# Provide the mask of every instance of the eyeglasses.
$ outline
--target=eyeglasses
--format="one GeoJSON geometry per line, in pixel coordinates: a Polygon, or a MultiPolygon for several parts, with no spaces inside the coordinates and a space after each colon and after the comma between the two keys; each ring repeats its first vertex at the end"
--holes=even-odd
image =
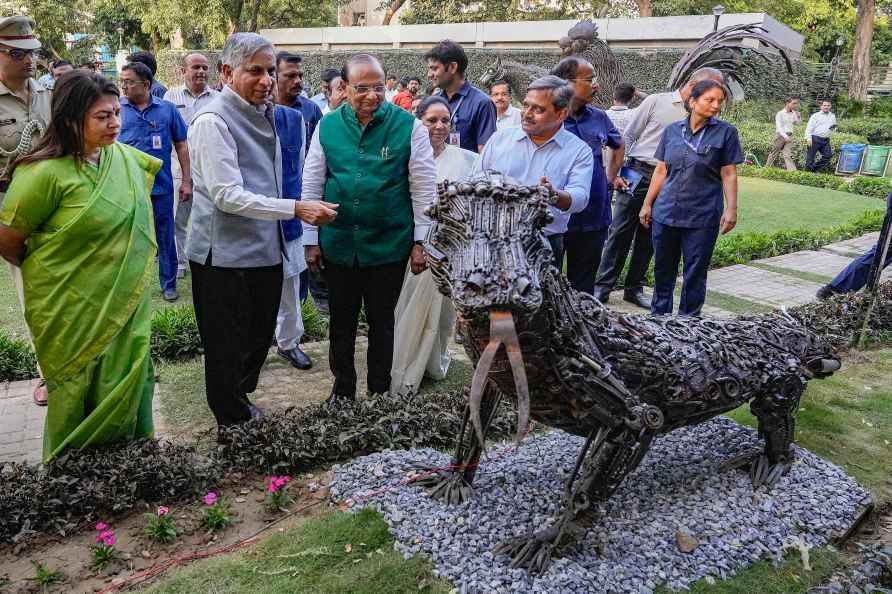
{"type": "Polygon", "coordinates": [[[119,84],[122,88],[126,87],[137,86],[141,84],[146,84],[146,81],[131,80],[125,79],[120,79],[119,84]]]}
{"type": "Polygon", "coordinates": [[[15,61],[20,61],[27,57],[30,58],[35,56],[37,50],[31,49],[0,49],[0,53],[4,53],[8,54],[11,59],[15,61]]]}
{"type": "Polygon", "coordinates": [[[386,90],[385,86],[380,84],[372,86],[360,85],[355,85],[349,84],[358,94],[366,94],[372,92],[379,94],[383,94],[386,90]]]}
{"type": "Polygon", "coordinates": [[[578,82],[585,82],[589,84],[594,84],[595,80],[595,76],[591,76],[593,77],[583,78],[578,78],[570,79],[571,81],[578,82]]]}

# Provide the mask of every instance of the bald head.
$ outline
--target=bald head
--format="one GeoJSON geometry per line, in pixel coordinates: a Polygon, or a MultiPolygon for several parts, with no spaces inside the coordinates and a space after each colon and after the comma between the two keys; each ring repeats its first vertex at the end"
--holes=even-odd
{"type": "Polygon", "coordinates": [[[722,72],[717,69],[709,67],[705,67],[694,71],[686,84],[678,90],[683,100],[686,102],[691,92],[696,84],[705,80],[713,80],[724,85],[724,77],[722,72]]]}
{"type": "Polygon", "coordinates": [[[369,54],[362,53],[351,56],[343,67],[341,75],[345,82],[350,83],[355,79],[364,77],[368,72],[380,73],[380,78],[383,82],[384,76],[384,70],[377,58],[369,54]]]}
{"type": "Polygon", "coordinates": [[[183,73],[185,85],[194,96],[202,93],[206,90],[207,86],[209,71],[209,62],[206,56],[200,53],[193,52],[186,55],[183,60],[183,73]]]}

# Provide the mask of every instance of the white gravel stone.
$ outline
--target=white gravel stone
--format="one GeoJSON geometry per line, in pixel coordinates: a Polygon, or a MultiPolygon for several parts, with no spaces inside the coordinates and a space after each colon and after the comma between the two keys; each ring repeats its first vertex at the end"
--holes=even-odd
{"type": "Polygon", "coordinates": [[[396,539],[396,549],[408,557],[420,553],[431,557],[438,573],[463,592],[650,593],[660,584],[682,591],[701,578],[726,579],[760,559],[780,560],[787,536],[800,536],[812,547],[826,544],[834,532],[849,527],[867,491],[838,467],[797,446],[795,464],[770,492],[753,490],[747,471],[718,471],[722,462],[762,446],[755,432],[721,416],[698,426],[681,429],[656,440],[639,468],[627,477],[605,508],[605,515],[542,576],[532,576],[524,570],[510,569],[505,555],[494,558],[490,551],[500,540],[544,528],[559,508],[564,485],[584,440],[557,430],[529,437],[517,448],[505,443],[490,447],[478,471],[472,501],[450,508],[429,498],[422,489],[404,483],[418,462],[442,466],[450,464],[450,455],[428,449],[378,452],[336,467],[330,489],[335,500],[354,500],[353,510],[372,505],[387,520],[396,539]],[[676,535],[681,528],[700,543],[691,553],[679,552],[676,535]]]}

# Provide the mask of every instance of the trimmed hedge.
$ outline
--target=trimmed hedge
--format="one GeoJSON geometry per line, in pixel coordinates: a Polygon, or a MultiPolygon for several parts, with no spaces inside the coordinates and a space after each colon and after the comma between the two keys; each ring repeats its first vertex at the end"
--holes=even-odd
{"type": "Polygon", "coordinates": [[[4,329],[0,329],[0,382],[16,381],[30,379],[37,377],[37,361],[30,344],[24,339],[9,335],[4,329]]]}
{"type": "MultiPolygon", "coordinates": [[[[756,155],[760,162],[764,163],[773,146],[776,131],[773,123],[745,122],[737,126],[741,143],[745,153],[756,155]]],[[[831,144],[833,151],[830,166],[834,171],[838,161],[840,146],[847,143],[867,143],[867,139],[863,136],[846,133],[834,133],[831,137],[831,144]]],[[[805,126],[801,125],[796,127],[792,152],[792,157],[800,169],[804,167],[806,159],[807,143],[803,135],[805,126]]]]}
{"type": "Polygon", "coordinates": [[[884,118],[851,118],[840,120],[838,126],[838,132],[854,134],[865,137],[870,144],[887,145],[892,144],[892,119],[884,118]]]}
{"type": "Polygon", "coordinates": [[[867,211],[850,222],[829,229],[814,231],[803,229],[778,231],[773,233],[752,232],[727,235],[717,245],[712,257],[710,268],[719,268],[799,251],[819,248],[827,244],[848,239],[879,230],[882,225],[884,210],[867,211]]]}
{"type": "Polygon", "coordinates": [[[888,194],[892,189],[892,180],[887,178],[864,176],[859,176],[850,180],[830,174],[815,173],[806,171],[795,171],[789,172],[783,169],[771,167],[758,167],[751,165],[742,165],[738,167],[738,175],[779,181],[801,185],[842,191],[885,200],[888,194]]]}

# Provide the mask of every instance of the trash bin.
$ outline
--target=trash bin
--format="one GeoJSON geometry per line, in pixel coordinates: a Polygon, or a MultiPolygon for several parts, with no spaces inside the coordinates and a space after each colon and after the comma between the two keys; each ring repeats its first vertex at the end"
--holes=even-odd
{"type": "Polygon", "coordinates": [[[880,176],[884,175],[886,170],[890,152],[892,152],[892,147],[884,146],[875,146],[871,145],[867,147],[861,170],[862,175],[880,176]]]}
{"type": "Polygon", "coordinates": [[[852,174],[857,174],[861,167],[862,161],[865,151],[866,144],[842,144],[840,151],[840,155],[837,168],[837,173],[852,174]]]}

